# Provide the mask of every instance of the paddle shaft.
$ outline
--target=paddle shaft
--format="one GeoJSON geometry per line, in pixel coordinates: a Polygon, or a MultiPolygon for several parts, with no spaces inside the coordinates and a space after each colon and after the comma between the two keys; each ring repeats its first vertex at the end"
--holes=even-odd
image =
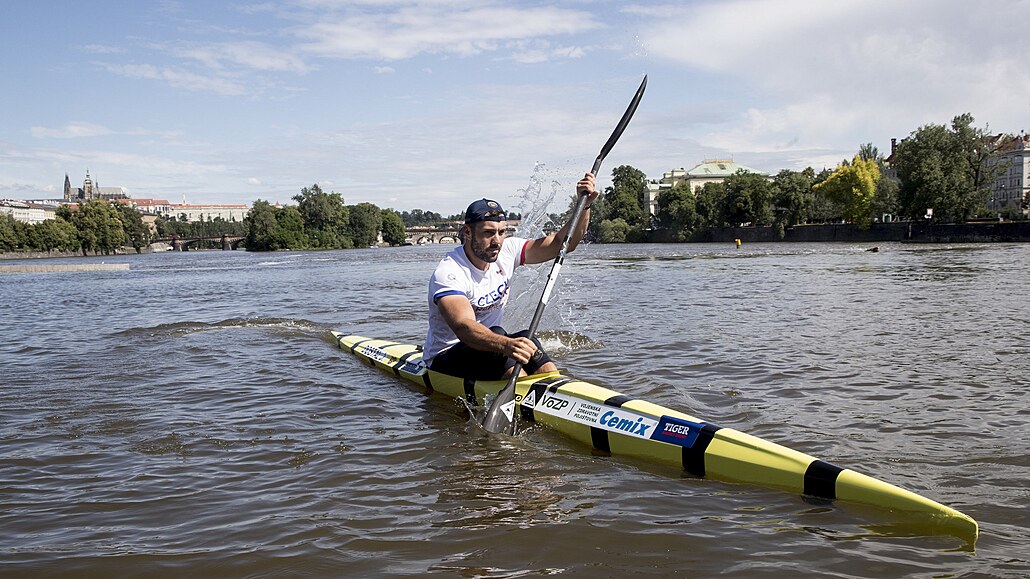
{"type": "MultiPolygon", "coordinates": [[[[581,194],[577,201],[559,251],[553,263],[540,299],[538,303],[528,331],[528,336],[531,340],[535,335],[545,308],[569,249],[572,237],[586,208],[587,194],[581,194]]],[[[522,370],[522,363],[516,363],[508,382],[492,401],[482,424],[485,429],[491,432],[502,432],[512,435],[515,427],[514,408],[515,385],[522,370]]],[[[591,172],[595,177],[604,159],[613,147],[625,129],[633,115],[646,88],[647,76],[645,75],[630,104],[620,121],[594,161],[591,172]]]]}

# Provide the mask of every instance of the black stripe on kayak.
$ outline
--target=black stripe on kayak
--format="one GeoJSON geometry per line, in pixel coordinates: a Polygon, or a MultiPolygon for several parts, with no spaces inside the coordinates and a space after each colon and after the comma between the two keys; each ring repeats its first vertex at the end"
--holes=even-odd
{"type": "Polygon", "coordinates": [[[354,354],[356,349],[363,344],[373,341],[375,340],[371,339],[363,339],[365,340],[360,340],[351,345],[349,351],[354,354]]]}
{"type": "Polygon", "coordinates": [[[684,469],[689,473],[700,477],[704,477],[706,473],[704,456],[707,449],[713,439],[714,435],[721,427],[711,424],[705,424],[702,428],[697,438],[691,447],[683,447],[682,452],[682,461],[684,469]]]}
{"type": "Polygon", "coordinates": [[[433,392],[434,388],[431,381],[430,374],[428,368],[423,375],[423,382],[427,389],[429,393],[433,392]]]}
{"type": "Polygon", "coordinates": [[[475,392],[475,386],[476,380],[469,378],[464,378],[464,389],[466,401],[471,405],[475,406],[477,403],[475,392]]]}
{"type": "Polygon", "coordinates": [[[548,390],[553,393],[557,392],[558,388],[568,383],[572,382],[572,378],[562,376],[558,376],[553,378],[549,378],[541,380],[536,383],[543,386],[548,390]]]}
{"type": "MultiPolygon", "coordinates": [[[[531,385],[526,395],[522,400],[524,400],[532,395],[535,403],[539,403],[546,391],[547,386],[543,381],[539,381],[531,385]]],[[[521,418],[529,422],[535,422],[535,408],[524,405],[520,403],[519,405],[521,418]]]]}
{"type": "Polygon", "coordinates": [[[627,402],[631,401],[633,399],[628,396],[622,394],[618,394],[606,400],[603,404],[616,407],[621,407],[627,402]]]}
{"type": "Polygon", "coordinates": [[[590,428],[591,434],[592,444],[595,449],[611,454],[611,453],[608,435],[608,431],[602,428],[591,426],[590,428]]]}
{"type": "Polygon", "coordinates": [[[400,376],[400,368],[407,362],[409,358],[419,353],[417,350],[413,350],[407,353],[400,357],[397,363],[392,368],[396,376],[400,376]]]}
{"type": "Polygon", "coordinates": [[[811,496],[828,499],[836,499],[835,484],[839,474],[845,469],[821,460],[814,460],[808,467],[804,476],[804,494],[811,496]]]}

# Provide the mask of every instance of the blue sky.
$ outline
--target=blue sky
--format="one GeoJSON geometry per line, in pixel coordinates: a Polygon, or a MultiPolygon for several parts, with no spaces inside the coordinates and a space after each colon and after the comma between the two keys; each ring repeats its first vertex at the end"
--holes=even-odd
{"type": "Polygon", "coordinates": [[[1000,0],[983,5],[960,0],[747,0],[648,2],[566,0],[531,2],[366,0],[140,1],[10,0],[0,21],[3,121],[0,125],[0,198],[59,197],[65,173],[79,186],[88,168],[102,186],[125,186],[133,196],[204,202],[250,203],[257,198],[285,202],[313,182],[342,194],[348,204],[370,201],[381,207],[457,213],[479,195],[509,201],[537,175],[569,189],[592,162],[646,72],[650,83],[637,115],[601,170],[604,185],[613,167],[628,163],[655,179],[672,168],[689,168],[707,158],[728,158],[762,171],[832,167],[869,141],[887,153],[891,137],[903,138],[920,126],[968,112],[994,132],[1030,130],[1030,80],[1023,46],[1030,10],[1026,0],[1000,0]]]}

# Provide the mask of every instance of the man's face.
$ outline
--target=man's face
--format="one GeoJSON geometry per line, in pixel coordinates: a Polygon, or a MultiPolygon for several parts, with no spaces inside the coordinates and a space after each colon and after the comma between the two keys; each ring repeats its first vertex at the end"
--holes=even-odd
{"type": "Polygon", "coordinates": [[[479,259],[489,263],[496,261],[504,238],[507,226],[506,221],[483,221],[468,225],[471,231],[470,242],[470,248],[473,255],[479,259]]]}

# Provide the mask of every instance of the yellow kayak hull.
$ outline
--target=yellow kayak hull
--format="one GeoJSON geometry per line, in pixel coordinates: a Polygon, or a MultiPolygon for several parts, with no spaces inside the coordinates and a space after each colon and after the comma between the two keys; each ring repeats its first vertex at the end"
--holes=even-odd
{"type": "MultiPolygon", "coordinates": [[[[870,505],[906,516],[906,527],[922,534],[952,534],[975,544],[979,527],[973,518],[930,499],[866,475],[837,466],[783,446],[728,428],[721,427],[684,413],[557,373],[530,375],[516,382],[516,410],[521,420],[543,424],[595,449],[615,455],[630,456],[682,468],[695,476],[774,487],[814,497],[870,505]]],[[[496,394],[506,385],[505,381],[472,381],[428,370],[422,361],[420,346],[332,332],[338,346],[380,369],[447,396],[461,398],[474,405],[484,405],[487,397],[496,394]]]]}

